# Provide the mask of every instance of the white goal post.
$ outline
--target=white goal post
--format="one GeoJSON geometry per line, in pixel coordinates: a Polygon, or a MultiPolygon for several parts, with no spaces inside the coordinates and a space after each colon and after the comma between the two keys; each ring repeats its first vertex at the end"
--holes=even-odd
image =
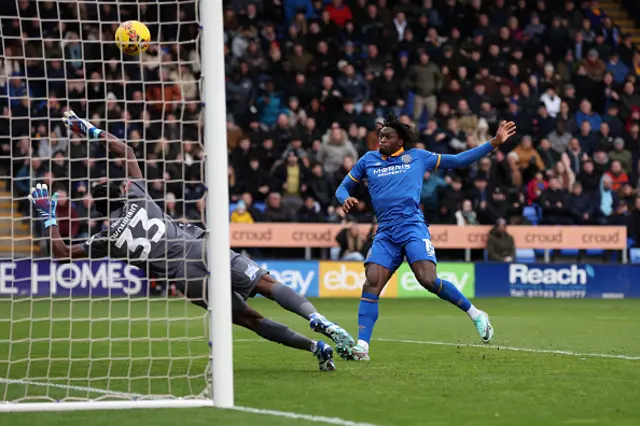
{"type": "Polygon", "coordinates": [[[51,2],[8,0],[15,3],[14,13],[2,13],[0,71],[0,98],[0,133],[4,124],[8,125],[11,157],[4,164],[0,158],[0,412],[91,410],[153,408],[234,407],[229,237],[223,0],[174,0],[166,2],[55,0],[51,2]],[[62,262],[51,259],[48,234],[26,201],[25,189],[46,181],[53,191],[68,192],[60,197],[65,213],[58,220],[68,226],[68,243],[80,243],[101,226],[105,217],[96,217],[90,194],[91,186],[106,179],[96,171],[103,167],[108,181],[120,179],[112,171],[123,164],[104,152],[97,158],[91,144],[68,135],[60,120],[63,109],[76,106],[101,127],[134,144],[143,153],[154,147],[153,157],[138,157],[151,192],[161,189],[163,208],[175,210],[177,220],[207,223],[208,310],[194,306],[175,293],[170,283],[147,278],[143,272],[123,263],[102,259],[62,262]],[[104,56],[113,54],[115,28],[125,20],[139,20],[151,28],[151,51],[134,58],[104,56]],[[179,94],[167,100],[167,80],[179,94]],[[190,174],[194,167],[200,170],[199,182],[190,174]],[[159,108],[160,114],[147,113],[152,108],[159,108]],[[204,202],[207,220],[201,216],[204,202]],[[76,171],[83,167],[87,176],[76,171]]]}

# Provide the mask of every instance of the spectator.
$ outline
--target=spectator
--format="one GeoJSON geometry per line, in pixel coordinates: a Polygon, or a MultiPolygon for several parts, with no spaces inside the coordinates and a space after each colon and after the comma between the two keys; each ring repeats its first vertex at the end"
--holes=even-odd
{"type": "Polygon", "coordinates": [[[555,165],[553,170],[553,174],[559,181],[562,188],[566,190],[570,190],[575,182],[575,175],[571,169],[562,161],[558,161],[555,165]]]}
{"type": "Polygon", "coordinates": [[[365,244],[365,241],[361,234],[357,224],[354,222],[348,222],[344,228],[340,231],[336,237],[336,241],[338,242],[340,249],[340,259],[344,261],[353,261],[362,262],[365,258],[362,252],[365,244]]]}
{"type": "Polygon", "coordinates": [[[544,94],[541,96],[540,100],[545,106],[548,113],[550,117],[554,118],[560,113],[561,101],[560,97],[557,96],[555,87],[553,85],[549,85],[546,89],[544,94]]]}
{"type": "Polygon", "coordinates": [[[537,202],[540,196],[548,187],[548,182],[544,179],[544,175],[541,171],[537,171],[533,179],[531,179],[527,185],[527,194],[526,199],[528,206],[537,202]]]}
{"type": "Polygon", "coordinates": [[[354,103],[357,111],[360,112],[362,109],[362,103],[369,98],[369,87],[367,81],[361,76],[355,72],[355,67],[351,64],[349,64],[344,67],[342,76],[338,80],[338,87],[342,95],[354,103]]]}
{"type": "Polygon", "coordinates": [[[581,126],[583,122],[587,121],[590,125],[590,130],[594,131],[598,131],[600,129],[600,125],[602,121],[601,117],[597,113],[593,112],[591,103],[588,99],[583,99],[580,103],[580,110],[576,114],[575,119],[578,126],[581,126]]]}
{"type": "Polygon", "coordinates": [[[419,62],[410,69],[408,74],[406,83],[410,90],[415,92],[413,116],[414,120],[419,121],[426,106],[428,116],[432,116],[436,112],[437,106],[437,100],[436,96],[442,88],[443,84],[442,74],[436,65],[430,61],[430,56],[424,51],[419,52],[419,62]]]}
{"type": "Polygon", "coordinates": [[[561,155],[557,152],[551,148],[551,144],[549,139],[545,138],[540,141],[538,152],[547,170],[552,168],[561,160],[561,155]]]}
{"type": "Polygon", "coordinates": [[[566,131],[566,122],[561,119],[556,120],[555,130],[549,134],[548,139],[550,143],[552,149],[559,154],[564,153],[567,149],[572,136],[569,132],[566,131]]]}
{"type": "Polygon", "coordinates": [[[518,158],[518,162],[523,174],[530,176],[532,176],[538,171],[544,170],[544,163],[540,155],[533,146],[531,136],[525,134],[519,146],[513,151],[518,158]]]}
{"type": "Polygon", "coordinates": [[[334,195],[334,189],[332,183],[325,175],[321,164],[315,163],[311,168],[312,175],[308,182],[307,187],[308,195],[318,202],[324,211],[333,203],[334,195]]]}
{"type": "Polygon", "coordinates": [[[632,170],[632,155],[630,151],[625,148],[625,141],[621,138],[615,138],[613,145],[614,150],[609,153],[609,159],[614,162],[616,161],[620,163],[623,172],[628,175],[632,170]]]}
{"type": "Polygon", "coordinates": [[[472,202],[468,199],[464,199],[460,205],[460,208],[455,214],[456,221],[458,226],[477,225],[478,221],[477,216],[473,208],[472,202]]]}
{"type": "Polygon", "coordinates": [[[506,225],[506,220],[500,217],[496,222],[496,224],[489,233],[487,244],[488,261],[511,262],[515,260],[515,242],[512,236],[507,232],[506,225]]]}
{"type": "Polygon", "coordinates": [[[250,224],[254,223],[254,219],[248,210],[246,205],[244,201],[240,200],[236,205],[234,210],[231,215],[231,222],[234,223],[250,224]]]}
{"type": "Polygon", "coordinates": [[[282,195],[276,192],[271,192],[267,198],[266,207],[263,213],[263,220],[267,222],[288,222],[292,216],[284,208],[282,205],[282,195]]]}
{"type": "Polygon", "coordinates": [[[331,4],[327,6],[326,10],[328,11],[331,19],[334,23],[340,27],[344,27],[347,21],[351,21],[353,17],[350,8],[344,4],[343,0],[331,0],[331,4]]]}
{"type": "Polygon", "coordinates": [[[566,191],[562,187],[558,178],[552,177],[549,181],[549,187],[542,192],[539,201],[543,211],[542,224],[550,224],[570,225],[572,222],[568,212],[568,196],[566,191]]]}
{"type": "Polygon", "coordinates": [[[616,193],[613,189],[613,180],[610,175],[606,174],[601,179],[598,201],[598,209],[596,212],[595,219],[599,225],[619,225],[624,224],[625,220],[624,218],[625,208],[621,206],[620,201],[616,193]]]}
{"type": "Polygon", "coordinates": [[[61,237],[67,241],[70,241],[73,236],[77,235],[80,228],[80,221],[76,209],[71,204],[69,200],[67,191],[62,188],[57,188],[58,198],[58,202],[56,211],[58,227],[61,237]]]}
{"type": "Polygon", "coordinates": [[[611,162],[611,167],[604,175],[610,178],[611,182],[611,187],[614,192],[618,192],[622,187],[625,184],[629,182],[628,175],[625,173],[619,160],[615,160],[611,162]]]}
{"type": "Polygon", "coordinates": [[[629,69],[624,63],[620,61],[619,55],[617,52],[613,52],[610,56],[608,61],[606,65],[606,71],[611,72],[614,80],[616,84],[621,84],[629,73],[629,69]]]}
{"type": "Polygon", "coordinates": [[[298,211],[302,204],[301,194],[306,192],[307,170],[301,159],[297,157],[295,151],[289,151],[288,155],[285,161],[276,168],[273,174],[274,184],[279,191],[282,191],[283,197],[282,201],[286,209],[292,212],[298,211]]]}
{"type": "Polygon", "coordinates": [[[175,194],[170,192],[165,195],[164,203],[165,205],[165,213],[175,220],[177,220],[183,216],[183,214],[179,205],[177,202],[175,194]]]}
{"type": "Polygon", "coordinates": [[[337,172],[343,163],[344,157],[351,157],[354,163],[358,160],[358,155],[352,143],[348,138],[346,132],[335,124],[322,138],[322,145],[318,154],[317,160],[324,165],[324,170],[327,174],[332,175],[337,172]]]}
{"type": "Polygon", "coordinates": [[[323,222],[323,217],[320,213],[320,205],[316,202],[312,196],[304,196],[304,203],[299,209],[296,213],[296,221],[303,223],[318,223],[323,222]]]}
{"type": "Polygon", "coordinates": [[[582,183],[576,181],[573,185],[569,199],[569,204],[568,208],[574,224],[579,225],[587,225],[592,223],[595,207],[593,204],[593,197],[591,197],[583,191],[582,183]]]}

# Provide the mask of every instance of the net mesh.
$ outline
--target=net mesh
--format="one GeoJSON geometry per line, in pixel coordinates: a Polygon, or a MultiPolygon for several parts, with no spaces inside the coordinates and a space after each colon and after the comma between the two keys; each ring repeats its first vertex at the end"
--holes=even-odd
{"type": "Polygon", "coordinates": [[[68,108],[130,144],[139,159],[149,193],[174,220],[202,225],[202,130],[200,92],[199,30],[196,1],[180,0],[159,2],[11,0],[3,3],[1,16],[0,95],[0,402],[117,399],[196,396],[203,390],[208,351],[205,312],[175,296],[171,283],[147,279],[141,271],[118,261],[86,260],[65,263],[52,261],[49,238],[27,199],[31,186],[44,182],[61,195],[57,210],[60,233],[70,244],[79,244],[108,225],[108,221],[96,211],[89,191],[95,184],[107,181],[123,182],[126,178],[121,161],[108,154],[100,143],[68,133],[60,118],[68,108]],[[136,57],[124,56],[113,41],[119,23],[136,19],[148,25],[152,38],[149,50],[136,57]]]}

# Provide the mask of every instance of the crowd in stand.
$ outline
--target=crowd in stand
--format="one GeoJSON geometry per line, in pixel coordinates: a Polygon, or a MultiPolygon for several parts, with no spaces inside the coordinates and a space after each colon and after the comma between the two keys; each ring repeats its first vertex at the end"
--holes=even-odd
{"type": "MultiPolygon", "coordinates": [[[[334,190],[360,156],[377,146],[376,125],[378,118],[391,112],[418,129],[421,147],[437,153],[454,154],[489,140],[501,120],[516,121],[519,137],[468,169],[425,174],[421,200],[428,222],[463,225],[492,224],[502,217],[510,223],[585,224],[630,224],[632,236],[640,227],[638,192],[640,156],[640,55],[630,36],[622,32],[594,1],[466,0],[225,0],[225,52],[230,188],[233,222],[340,222],[346,219],[335,201],[334,190]],[[536,206],[536,218],[522,216],[526,206],[536,206]]],[[[4,61],[0,73],[0,136],[0,167],[11,166],[16,194],[24,196],[33,180],[46,180],[67,189],[69,217],[91,217],[90,185],[101,178],[122,179],[117,162],[107,162],[103,148],[67,135],[57,122],[66,106],[132,144],[143,161],[150,191],[176,219],[201,221],[202,130],[195,2],[183,2],[120,6],[87,2],[52,7],[50,2],[19,1],[13,17],[2,17],[4,61]],[[124,58],[111,42],[116,22],[135,18],[147,23],[158,42],[138,58],[124,58]],[[63,26],[34,20],[35,16],[61,19],[63,26]]],[[[361,201],[350,220],[373,222],[366,188],[362,184],[354,195],[361,201]]],[[[69,236],[90,233],[102,223],[92,220],[69,226],[69,236]]]]}

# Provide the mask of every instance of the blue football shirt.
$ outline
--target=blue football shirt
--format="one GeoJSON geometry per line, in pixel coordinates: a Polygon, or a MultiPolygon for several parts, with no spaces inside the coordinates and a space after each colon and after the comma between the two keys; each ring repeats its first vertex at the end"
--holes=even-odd
{"type": "Polygon", "coordinates": [[[424,217],[419,207],[422,186],[425,172],[437,170],[440,165],[442,156],[422,149],[410,149],[406,151],[402,149],[393,155],[388,157],[381,154],[377,151],[369,151],[357,162],[348,175],[355,182],[360,182],[366,177],[373,208],[377,217],[380,230],[386,228],[409,223],[424,223],[424,217]]]}

